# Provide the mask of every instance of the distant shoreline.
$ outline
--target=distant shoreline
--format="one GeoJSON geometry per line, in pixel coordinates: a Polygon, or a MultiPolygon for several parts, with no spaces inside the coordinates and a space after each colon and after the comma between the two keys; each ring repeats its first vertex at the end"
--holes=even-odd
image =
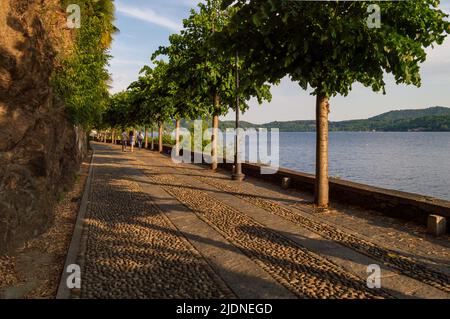
{"type": "MultiPolygon", "coordinates": [[[[424,109],[402,110],[388,112],[366,119],[329,122],[329,131],[332,132],[429,132],[450,132],[450,108],[446,107],[437,106],[424,109]]],[[[278,128],[282,132],[315,132],[315,126],[316,124],[314,120],[298,120],[296,121],[275,121],[263,124],[255,124],[244,121],[240,121],[240,127],[244,129],[249,128],[278,128]]],[[[221,121],[219,127],[223,130],[229,128],[234,128],[236,122],[232,121],[221,121]]]]}

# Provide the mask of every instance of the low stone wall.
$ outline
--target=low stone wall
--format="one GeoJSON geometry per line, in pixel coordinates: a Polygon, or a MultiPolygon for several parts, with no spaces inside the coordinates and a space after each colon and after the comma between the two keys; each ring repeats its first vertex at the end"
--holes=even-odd
{"type": "MultiPolygon", "coordinates": [[[[393,190],[381,188],[334,178],[330,178],[330,199],[337,203],[348,204],[371,210],[377,211],[390,216],[410,221],[412,220],[426,226],[428,215],[435,214],[443,216],[450,220],[450,201],[442,200],[422,195],[393,190]]],[[[242,168],[244,174],[258,178],[274,184],[281,185],[282,179],[286,177],[290,178],[290,188],[302,190],[312,193],[314,190],[315,177],[314,175],[281,168],[275,174],[267,175],[260,175],[261,165],[257,164],[243,163],[242,168]]],[[[233,163],[222,163],[218,166],[231,172],[233,163]]],[[[164,144],[163,153],[169,155],[171,151],[172,147],[164,144]]],[[[194,158],[194,152],[190,155],[194,158]]],[[[449,232],[449,226],[446,231],[449,232]]]]}
{"type": "MultiPolygon", "coordinates": [[[[437,214],[450,219],[450,202],[426,196],[393,190],[375,187],[367,185],[339,179],[330,178],[330,199],[337,202],[354,205],[369,209],[376,210],[391,216],[408,220],[414,220],[426,226],[428,214],[437,214]]],[[[310,192],[314,191],[315,176],[282,168],[275,174],[271,175],[260,175],[260,165],[244,163],[243,166],[243,172],[248,175],[260,178],[267,181],[281,185],[282,177],[287,177],[291,179],[290,187],[310,192]]],[[[228,163],[226,169],[230,169],[228,163]]]]}

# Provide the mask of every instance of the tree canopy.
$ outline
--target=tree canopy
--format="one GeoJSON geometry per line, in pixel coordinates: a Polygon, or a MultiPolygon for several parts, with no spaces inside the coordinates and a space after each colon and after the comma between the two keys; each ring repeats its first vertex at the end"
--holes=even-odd
{"type": "Polygon", "coordinates": [[[250,99],[255,96],[259,102],[271,99],[268,83],[275,84],[287,75],[303,89],[311,89],[316,98],[316,131],[317,140],[315,201],[318,207],[328,208],[328,129],[329,98],[338,95],[348,95],[354,84],[359,83],[377,92],[385,92],[385,74],[392,74],[397,84],[421,85],[420,66],[426,59],[426,49],[442,43],[450,31],[450,24],[445,13],[439,9],[440,0],[393,1],[377,2],[375,6],[371,1],[330,1],[312,2],[308,1],[242,0],[207,0],[198,5],[198,11],[192,10],[189,17],[183,21],[184,27],[179,34],[169,36],[169,45],[161,47],[152,55],[153,67],[145,66],[139,79],[129,87],[130,114],[136,124],[151,120],[161,122],[171,119],[192,118],[208,115],[213,117],[213,131],[211,139],[212,168],[217,169],[217,139],[218,117],[227,113],[238,99],[242,110],[246,110],[250,99]],[[380,26],[367,23],[373,8],[381,9],[381,22],[380,26]],[[240,69],[240,87],[236,84],[235,63],[240,69]],[[161,56],[168,61],[156,60],[161,56]]]}
{"type": "Polygon", "coordinates": [[[226,52],[244,48],[243,54],[246,56],[244,68],[253,67],[255,79],[274,81],[288,75],[304,89],[311,87],[316,95],[320,92],[327,96],[347,95],[352,87],[353,83],[358,82],[377,91],[385,90],[384,74],[392,73],[397,83],[421,85],[420,64],[427,58],[425,49],[435,44],[441,44],[449,31],[449,23],[445,19],[446,15],[438,8],[439,0],[428,0],[383,2],[377,3],[381,9],[381,28],[371,28],[367,23],[369,2],[360,2],[336,1],[313,3],[301,1],[273,1],[257,0],[248,2],[243,0],[232,1],[228,0],[223,3],[223,8],[234,7],[237,11],[220,35],[222,47],[226,52]]]}
{"type": "MultiPolygon", "coordinates": [[[[234,103],[236,97],[234,68],[235,60],[235,53],[219,51],[211,41],[214,34],[221,31],[228,23],[233,11],[232,9],[220,10],[221,0],[209,0],[199,4],[199,11],[192,10],[189,18],[184,20],[184,27],[179,34],[174,34],[169,37],[170,46],[160,47],[153,55],[153,59],[162,54],[168,57],[170,66],[174,68],[178,85],[187,92],[193,103],[187,107],[192,115],[213,114],[225,115],[234,103]],[[219,96],[218,105],[213,105],[213,95],[219,96]]],[[[271,99],[269,88],[268,84],[262,83],[258,85],[242,86],[240,95],[242,99],[241,104],[242,111],[248,108],[248,100],[254,96],[260,102],[271,99]]],[[[252,69],[244,69],[241,77],[245,80],[247,73],[252,69]]]]}

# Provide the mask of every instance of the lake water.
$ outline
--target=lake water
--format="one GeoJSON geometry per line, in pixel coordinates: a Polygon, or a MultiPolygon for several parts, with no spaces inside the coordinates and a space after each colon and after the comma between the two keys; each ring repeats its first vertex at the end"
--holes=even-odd
{"type": "MultiPolygon", "coordinates": [[[[398,133],[384,132],[332,132],[329,137],[330,141],[330,176],[380,187],[427,195],[443,199],[450,200],[450,133],[402,132],[398,133]]],[[[292,132],[281,132],[280,137],[280,166],[298,171],[310,173],[315,173],[315,133],[292,132]]]]}

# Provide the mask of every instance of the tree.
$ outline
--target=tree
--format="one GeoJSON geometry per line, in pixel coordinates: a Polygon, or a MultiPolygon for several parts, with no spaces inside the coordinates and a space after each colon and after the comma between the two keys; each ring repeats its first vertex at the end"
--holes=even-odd
{"type": "Polygon", "coordinates": [[[109,104],[107,109],[103,116],[103,120],[109,127],[114,128],[122,128],[127,123],[128,119],[128,115],[129,109],[128,110],[129,98],[127,91],[122,91],[111,96],[109,104]]]}
{"type": "Polygon", "coordinates": [[[223,49],[230,52],[245,49],[241,54],[245,56],[244,68],[251,67],[255,81],[276,81],[288,74],[303,89],[312,88],[312,92],[316,97],[316,120],[317,142],[315,202],[319,208],[327,208],[329,204],[328,175],[328,126],[329,98],[339,94],[346,96],[356,81],[375,91],[384,91],[385,84],[384,79],[385,73],[392,73],[397,83],[420,85],[420,64],[426,60],[425,48],[437,44],[441,44],[449,32],[449,24],[445,19],[446,15],[438,8],[439,0],[426,0],[378,3],[382,13],[382,28],[370,28],[367,21],[370,2],[352,2],[338,1],[328,2],[272,1],[255,0],[250,2],[242,0],[234,1],[228,0],[223,3],[223,9],[233,7],[236,11],[229,23],[221,32],[223,38],[227,39],[227,46],[222,42],[223,49]]]}
{"type": "MultiPolygon", "coordinates": [[[[208,114],[212,116],[213,122],[213,131],[211,139],[212,170],[217,168],[217,143],[219,116],[227,113],[230,107],[234,104],[235,94],[235,85],[234,64],[235,54],[226,54],[218,49],[212,42],[213,35],[221,30],[228,22],[230,15],[230,10],[220,10],[221,0],[209,0],[199,4],[199,13],[192,10],[189,18],[184,21],[184,28],[180,34],[171,35],[169,39],[170,45],[166,47],[160,47],[153,56],[153,59],[160,55],[166,55],[169,59],[170,74],[174,74],[172,85],[172,94],[175,98],[176,112],[176,117],[196,118],[208,114]]],[[[245,111],[248,107],[248,100],[255,95],[260,103],[265,99],[269,101],[271,97],[268,84],[260,83],[259,85],[243,86],[245,88],[241,96],[241,108],[245,111]]]]}
{"type": "MultiPolygon", "coordinates": [[[[151,108],[149,111],[149,101],[148,92],[149,91],[145,92],[147,86],[151,86],[151,77],[144,77],[140,76],[138,80],[130,84],[128,88],[129,93],[130,97],[130,103],[132,111],[130,115],[138,125],[144,126],[145,136],[145,149],[149,148],[148,147],[148,127],[151,127],[152,133],[152,139],[153,137],[153,126],[155,122],[151,115],[151,108]]],[[[153,139],[152,141],[152,151],[153,149],[153,139]]]]}
{"type": "Polygon", "coordinates": [[[179,155],[179,146],[180,142],[179,137],[180,119],[195,119],[199,117],[204,116],[209,113],[208,104],[202,101],[201,95],[196,94],[197,82],[189,75],[192,70],[190,51],[186,49],[186,38],[177,34],[170,35],[170,46],[161,48],[153,54],[152,59],[162,54],[166,55],[169,59],[165,80],[163,85],[167,88],[167,92],[172,101],[173,109],[172,117],[176,120],[175,128],[176,132],[175,139],[175,153],[179,155]]]}
{"type": "Polygon", "coordinates": [[[154,61],[155,67],[144,66],[141,71],[141,75],[138,80],[132,83],[129,87],[130,93],[132,97],[132,105],[134,105],[132,113],[130,117],[136,121],[143,123],[158,123],[159,129],[159,151],[162,152],[162,139],[163,125],[165,121],[169,120],[174,113],[174,109],[173,98],[171,94],[170,88],[167,84],[167,78],[169,77],[168,68],[168,64],[163,61],[154,61]]]}
{"type": "Polygon", "coordinates": [[[169,39],[171,43],[169,47],[161,47],[154,55],[154,57],[160,54],[168,55],[172,62],[184,67],[189,71],[185,73],[190,79],[185,80],[194,82],[189,86],[196,92],[192,94],[197,97],[196,101],[203,105],[207,105],[209,108],[208,113],[212,115],[213,121],[213,131],[211,139],[211,145],[212,169],[217,169],[217,154],[218,116],[227,113],[229,105],[226,101],[226,96],[230,94],[232,75],[229,68],[229,58],[220,55],[214,54],[208,44],[208,40],[213,33],[221,29],[226,20],[226,16],[220,12],[220,8],[221,0],[207,0],[205,4],[199,3],[199,13],[192,10],[189,18],[184,21],[184,28],[179,35],[172,35],[169,39]]]}
{"type": "Polygon", "coordinates": [[[116,130],[120,130],[127,126],[127,124],[129,121],[129,96],[128,92],[124,91],[115,94],[110,97],[108,105],[102,117],[102,125],[97,124],[98,129],[109,127],[112,131],[112,143],[115,144],[115,134],[116,130]]]}

